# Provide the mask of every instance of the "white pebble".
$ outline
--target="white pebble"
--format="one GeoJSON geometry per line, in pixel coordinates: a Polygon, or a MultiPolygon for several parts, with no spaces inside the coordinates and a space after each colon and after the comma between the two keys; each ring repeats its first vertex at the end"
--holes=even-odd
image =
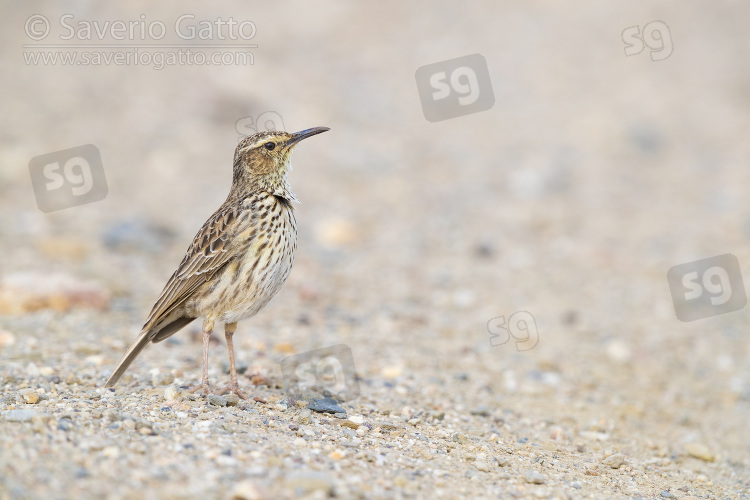
{"type": "Polygon", "coordinates": [[[605,465],[607,465],[614,469],[620,468],[624,462],[625,456],[619,453],[615,453],[601,461],[605,465]]]}
{"type": "Polygon", "coordinates": [[[164,394],[165,400],[170,401],[175,401],[180,399],[180,394],[176,387],[170,386],[165,389],[164,394]]]}
{"type": "Polygon", "coordinates": [[[487,463],[483,461],[478,461],[473,465],[480,471],[485,472],[489,472],[489,467],[487,463]]]}

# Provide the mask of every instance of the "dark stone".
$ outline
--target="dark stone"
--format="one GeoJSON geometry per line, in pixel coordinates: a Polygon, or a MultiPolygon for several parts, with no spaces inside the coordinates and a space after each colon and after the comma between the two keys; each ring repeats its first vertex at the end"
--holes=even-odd
{"type": "Polygon", "coordinates": [[[337,401],[332,398],[328,397],[327,398],[317,399],[312,399],[307,408],[313,411],[321,413],[329,413],[333,414],[338,413],[346,413],[346,411],[338,405],[337,401]]]}
{"type": "Polygon", "coordinates": [[[71,419],[65,418],[61,418],[63,419],[58,420],[58,428],[63,431],[67,431],[73,428],[74,425],[71,419]]]}

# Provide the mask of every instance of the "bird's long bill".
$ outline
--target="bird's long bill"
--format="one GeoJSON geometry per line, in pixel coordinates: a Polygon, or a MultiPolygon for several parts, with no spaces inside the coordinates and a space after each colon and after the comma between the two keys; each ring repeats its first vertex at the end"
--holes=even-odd
{"type": "Polygon", "coordinates": [[[292,134],[292,138],[288,141],[287,146],[291,146],[306,138],[325,132],[331,130],[327,127],[316,127],[308,129],[292,134]]]}

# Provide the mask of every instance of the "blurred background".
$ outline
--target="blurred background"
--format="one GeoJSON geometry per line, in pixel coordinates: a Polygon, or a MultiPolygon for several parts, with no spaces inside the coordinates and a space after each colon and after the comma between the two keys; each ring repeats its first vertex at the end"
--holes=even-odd
{"type": "MultiPolygon", "coordinates": [[[[750,273],[750,140],[750,64],[747,25],[750,6],[737,2],[583,2],[573,8],[552,2],[433,2],[358,4],[340,2],[123,4],[80,2],[3,3],[0,114],[0,308],[3,326],[14,335],[13,351],[4,351],[5,371],[26,367],[25,349],[38,353],[48,365],[77,366],[83,344],[101,356],[85,368],[101,382],[134,335],[201,224],[222,203],[230,187],[233,150],[242,135],[272,116],[289,132],[322,125],[332,130],[300,145],[289,180],[298,198],[299,247],[294,269],[284,289],[260,315],[241,324],[236,338],[244,361],[274,375],[283,352],[271,348],[282,341],[295,352],[343,342],[352,348],[366,398],[376,398],[389,379],[407,387],[410,404],[506,407],[538,418],[570,416],[583,424],[594,420],[643,446],[677,447],[695,439],[736,462],[747,478],[750,444],[746,423],[750,386],[747,308],[688,322],[678,321],[666,277],[670,267],[728,253],[735,255],[743,272],[750,273]],[[88,144],[99,149],[108,192],[100,201],[46,213],[39,209],[28,169],[31,158],[88,144]],[[486,60],[494,106],[440,121],[427,121],[416,78],[417,68],[478,53],[486,60]],[[107,44],[102,53],[133,52],[132,45],[252,43],[252,64],[97,64],[34,63],[29,54],[90,51],[72,45],[107,44]],[[81,21],[162,21],[168,33],[159,41],[96,39],[79,41],[81,21]],[[173,25],[183,14],[191,14],[184,27],[220,19],[250,20],[257,31],[251,40],[180,40],[173,25]],[[512,342],[492,347],[487,321],[519,311],[532,313],[539,339],[535,348],[520,352],[512,342]],[[35,297],[58,274],[77,293],[57,299],[35,297]],[[37,42],[26,33],[31,15],[43,15],[50,23],[49,36],[37,42]],[[75,37],[59,21],[66,13],[75,37]],[[44,43],[60,45],[50,50],[30,47],[44,43]],[[275,353],[259,360],[266,346],[275,353]]],[[[158,365],[199,370],[200,345],[187,331],[179,344],[150,347],[130,370],[134,377],[158,365]]],[[[227,49],[195,48],[204,55],[227,49]]]]}

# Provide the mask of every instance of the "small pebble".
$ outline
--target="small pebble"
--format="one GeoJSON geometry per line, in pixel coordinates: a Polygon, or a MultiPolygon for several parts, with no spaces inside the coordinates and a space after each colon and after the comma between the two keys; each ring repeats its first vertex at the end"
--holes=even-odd
{"type": "Polygon", "coordinates": [[[565,434],[563,430],[561,428],[557,427],[558,428],[553,429],[550,435],[550,439],[555,440],[561,440],[565,439],[565,434]]]}
{"type": "Polygon", "coordinates": [[[529,471],[525,474],[524,479],[527,483],[536,484],[544,484],[546,481],[546,476],[538,472],[534,471],[529,471]]]}
{"type": "Polygon", "coordinates": [[[485,417],[490,416],[490,412],[488,408],[485,406],[480,406],[470,411],[471,414],[477,416],[481,416],[485,417]]]}
{"type": "Polygon", "coordinates": [[[676,498],[676,496],[669,491],[665,490],[660,493],[660,496],[663,498],[676,498]]]}
{"type": "Polygon", "coordinates": [[[469,441],[466,435],[461,433],[455,433],[451,436],[451,440],[454,442],[460,443],[461,444],[465,444],[469,442],[469,441]]]}
{"type": "Polygon", "coordinates": [[[239,396],[233,393],[229,393],[224,396],[225,397],[227,406],[234,407],[238,405],[239,401],[239,396]]]}
{"type": "Polygon", "coordinates": [[[175,387],[174,386],[170,386],[166,388],[164,392],[164,396],[165,400],[170,401],[179,401],[181,398],[179,390],[175,387]]]}
{"type": "Polygon", "coordinates": [[[30,388],[26,388],[19,391],[19,396],[25,403],[30,404],[36,404],[39,400],[39,395],[36,390],[30,388]]]}
{"type": "Polygon", "coordinates": [[[379,425],[382,431],[386,432],[390,432],[395,431],[399,428],[391,424],[385,423],[379,425]]]}
{"type": "Polygon", "coordinates": [[[226,407],[227,405],[227,400],[224,396],[214,395],[212,394],[208,396],[208,404],[213,406],[222,407],[226,407]]]}
{"type": "Polygon", "coordinates": [[[28,409],[13,409],[5,412],[5,420],[12,422],[24,422],[29,421],[36,415],[36,411],[28,409]]]}
{"type": "Polygon", "coordinates": [[[685,445],[685,449],[687,453],[691,456],[707,462],[712,462],[715,460],[715,456],[709,449],[705,444],[701,443],[692,442],[685,445]]]}
{"type": "Polygon", "coordinates": [[[71,419],[67,418],[62,418],[58,420],[58,429],[62,430],[63,431],[67,431],[73,428],[73,423],[71,419]]]}
{"type": "Polygon", "coordinates": [[[486,462],[482,461],[478,461],[474,463],[474,466],[480,471],[485,472],[489,472],[490,470],[489,466],[486,462]]]}
{"type": "Polygon", "coordinates": [[[510,460],[508,457],[504,456],[499,456],[495,458],[497,463],[499,467],[505,467],[509,465],[510,464],[510,460]]]}
{"type": "Polygon", "coordinates": [[[320,413],[333,413],[331,414],[343,413],[345,418],[346,413],[344,409],[339,406],[338,405],[337,401],[332,398],[328,398],[316,399],[313,398],[307,407],[311,410],[320,413]]]}
{"type": "Polygon", "coordinates": [[[264,385],[269,386],[271,385],[269,380],[264,376],[262,375],[256,374],[251,377],[251,383],[255,386],[264,385]]]}
{"type": "Polygon", "coordinates": [[[614,469],[620,468],[624,462],[625,456],[619,453],[614,453],[616,454],[611,455],[603,460],[602,461],[603,464],[609,466],[614,469]]]}

